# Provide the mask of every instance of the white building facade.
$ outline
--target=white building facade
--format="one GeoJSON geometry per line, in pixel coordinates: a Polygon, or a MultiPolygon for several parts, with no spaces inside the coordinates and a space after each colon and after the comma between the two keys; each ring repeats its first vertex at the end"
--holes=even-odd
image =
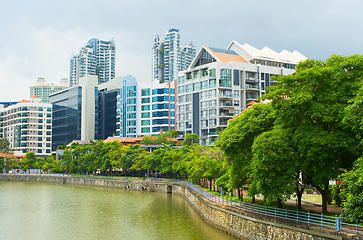
{"type": "Polygon", "coordinates": [[[49,95],[62,90],[68,87],[69,87],[69,82],[67,78],[62,78],[59,83],[58,85],[51,84],[47,84],[45,78],[39,77],[37,80],[35,85],[29,87],[30,91],[30,97],[36,96],[37,97],[42,100],[40,101],[48,104],[49,100],[49,95]]]}
{"type": "Polygon", "coordinates": [[[32,97],[29,101],[23,100],[16,104],[0,109],[0,138],[7,138],[10,143],[10,148],[16,151],[21,151],[24,153],[29,152],[33,152],[38,156],[45,156],[51,154],[52,136],[52,104],[46,103],[41,103],[40,99],[36,97],[32,97]]]}
{"type": "Polygon", "coordinates": [[[281,74],[285,75],[293,73],[296,65],[300,60],[304,60],[307,58],[296,51],[292,53],[285,50],[279,53],[267,48],[260,50],[256,49],[249,45],[241,45],[233,41],[227,49],[210,48],[205,46],[201,49],[189,68],[185,71],[179,73],[177,99],[177,130],[183,134],[190,133],[195,133],[201,136],[201,145],[211,144],[216,138],[219,132],[227,127],[227,121],[247,107],[247,104],[253,101],[257,101],[260,96],[265,93],[268,87],[277,84],[271,77],[281,74]]]}

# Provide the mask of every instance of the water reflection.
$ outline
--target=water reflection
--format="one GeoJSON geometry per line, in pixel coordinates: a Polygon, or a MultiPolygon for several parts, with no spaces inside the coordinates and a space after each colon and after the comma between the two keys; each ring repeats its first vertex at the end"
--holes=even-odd
{"type": "Polygon", "coordinates": [[[160,193],[132,191],[120,189],[38,183],[12,182],[0,182],[0,229],[1,239],[123,239],[225,239],[236,239],[206,223],[182,197],[170,194],[160,193]]]}

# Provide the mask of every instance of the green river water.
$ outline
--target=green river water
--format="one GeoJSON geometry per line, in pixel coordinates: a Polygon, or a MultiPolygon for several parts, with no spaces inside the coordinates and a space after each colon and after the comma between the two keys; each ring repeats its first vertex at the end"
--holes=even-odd
{"type": "Polygon", "coordinates": [[[221,239],[225,240],[236,239],[230,235],[207,224],[189,204],[180,196],[165,193],[153,192],[132,191],[120,189],[40,183],[18,182],[0,182],[0,239],[8,240],[15,239],[96,239],[177,239],[184,240],[193,239],[197,240],[202,239],[214,240],[221,239]]]}

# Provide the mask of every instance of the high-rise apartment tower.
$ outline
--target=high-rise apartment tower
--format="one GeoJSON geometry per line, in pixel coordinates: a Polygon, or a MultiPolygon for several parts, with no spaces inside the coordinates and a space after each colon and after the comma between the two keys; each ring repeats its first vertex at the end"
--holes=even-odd
{"type": "Polygon", "coordinates": [[[186,46],[180,46],[180,34],[178,29],[171,29],[166,32],[165,38],[157,36],[154,41],[153,54],[152,53],[153,59],[153,80],[158,81],[162,83],[166,81],[171,81],[177,78],[178,71],[186,70],[194,58],[196,54],[196,49],[191,43],[186,46]]]}
{"type": "Polygon", "coordinates": [[[70,60],[70,86],[77,85],[80,77],[84,77],[86,75],[97,75],[99,84],[106,82],[115,77],[115,44],[113,40],[109,41],[100,40],[95,38],[89,40],[87,44],[80,50],[79,54],[74,55],[70,60]]]}

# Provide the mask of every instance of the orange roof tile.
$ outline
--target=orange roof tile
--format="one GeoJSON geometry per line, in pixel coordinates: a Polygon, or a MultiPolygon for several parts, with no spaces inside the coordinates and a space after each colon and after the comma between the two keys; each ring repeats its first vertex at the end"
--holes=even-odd
{"type": "Polygon", "coordinates": [[[34,95],[35,96],[30,97],[33,99],[38,99],[38,97],[34,95]]]}
{"type": "Polygon", "coordinates": [[[25,99],[22,100],[18,103],[30,103],[30,101],[26,101],[25,99]]]}
{"type": "Polygon", "coordinates": [[[232,62],[239,62],[248,63],[245,59],[238,55],[227,54],[225,53],[220,53],[214,52],[209,48],[205,46],[205,48],[209,50],[211,52],[221,61],[225,63],[232,62]]]}

